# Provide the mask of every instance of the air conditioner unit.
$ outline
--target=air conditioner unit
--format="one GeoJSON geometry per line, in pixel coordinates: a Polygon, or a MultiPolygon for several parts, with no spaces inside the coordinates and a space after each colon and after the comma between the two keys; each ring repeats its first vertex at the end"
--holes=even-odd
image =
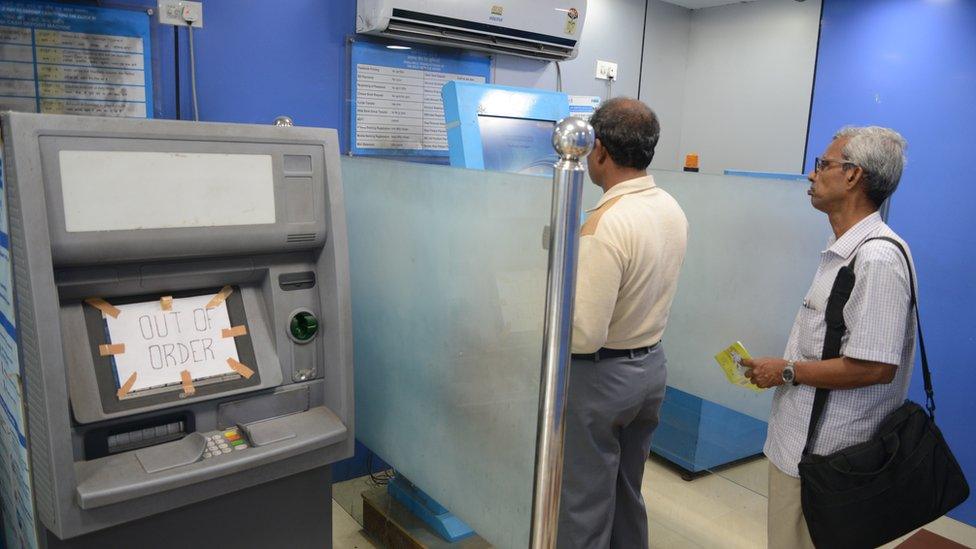
{"type": "Polygon", "coordinates": [[[388,37],[394,39],[550,60],[566,60],[575,58],[586,14],[586,0],[358,0],[357,13],[357,32],[388,37]]]}

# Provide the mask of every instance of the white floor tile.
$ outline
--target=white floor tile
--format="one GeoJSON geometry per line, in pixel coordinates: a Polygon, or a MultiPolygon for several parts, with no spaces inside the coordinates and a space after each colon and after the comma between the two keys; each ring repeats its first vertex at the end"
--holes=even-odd
{"type": "MultiPolygon", "coordinates": [[[[642,490],[648,510],[649,544],[652,549],[761,549],[766,547],[767,460],[759,459],[689,481],[684,481],[676,470],[653,459],[647,462],[642,490]]],[[[378,547],[364,535],[359,524],[347,511],[333,502],[334,548],[339,549],[372,549],[378,547]]],[[[928,530],[969,547],[976,547],[976,529],[963,523],[944,517],[927,526],[928,530]]],[[[369,483],[361,479],[352,481],[335,491],[336,499],[342,501],[344,506],[360,513],[354,506],[359,494],[369,483]]],[[[885,545],[884,549],[894,548],[901,540],[885,545]]]]}

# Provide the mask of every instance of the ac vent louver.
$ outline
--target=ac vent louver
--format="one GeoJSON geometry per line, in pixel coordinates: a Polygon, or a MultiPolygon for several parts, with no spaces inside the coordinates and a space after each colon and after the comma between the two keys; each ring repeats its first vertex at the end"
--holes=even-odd
{"type": "Polygon", "coordinates": [[[437,45],[458,47],[470,49],[552,60],[564,60],[570,58],[574,52],[574,45],[566,46],[547,44],[508,36],[494,35],[459,29],[451,29],[415,21],[401,20],[393,18],[384,34],[390,37],[398,37],[437,45]]]}

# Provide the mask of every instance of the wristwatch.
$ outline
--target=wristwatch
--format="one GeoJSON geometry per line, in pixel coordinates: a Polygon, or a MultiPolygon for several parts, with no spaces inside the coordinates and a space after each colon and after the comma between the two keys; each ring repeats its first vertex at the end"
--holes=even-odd
{"type": "Polygon", "coordinates": [[[795,380],[795,362],[789,360],[782,373],[782,379],[784,383],[791,383],[794,385],[799,385],[795,380]]]}

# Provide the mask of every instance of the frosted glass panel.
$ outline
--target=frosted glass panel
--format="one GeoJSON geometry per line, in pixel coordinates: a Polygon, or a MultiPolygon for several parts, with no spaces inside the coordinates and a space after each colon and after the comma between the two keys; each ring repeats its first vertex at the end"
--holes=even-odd
{"type": "Polygon", "coordinates": [[[542,234],[550,216],[551,180],[546,178],[347,157],[342,163],[350,250],[355,351],[356,411],[357,438],[497,547],[527,547],[529,539],[548,253],[542,248],[542,234]]]}
{"type": "Polygon", "coordinates": [[[690,225],[688,250],[664,341],[668,360],[668,382],[670,386],[763,420],[768,417],[772,390],[759,394],[729,384],[714,359],[714,355],[739,339],[752,355],[782,356],[792,323],[813,276],[830,231],[825,216],[811,207],[805,182],[660,171],[653,171],[657,183],[675,197],[686,213],[690,225]]]}
{"type": "MultiPolygon", "coordinates": [[[[814,272],[829,231],[825,217],[810,206],[804,182],[687,173],[652,170],[657,183],[675,197],[689,218],[689,246],[664,340],[668,363],[668,384],[659,424],[652,441],[652,451],[693,475],[713,470],[758,493],[766,493],[764,463],[728,469],[723,466],[761,454],[772,395],[771,390],[760,394],[729,384],[713,356],[739,339],[753,355],[781,356],[794,318],[814,272]]],[[[584,193],[584,205],[595,205],[602,191],[590,185],[584,193]]]]}

